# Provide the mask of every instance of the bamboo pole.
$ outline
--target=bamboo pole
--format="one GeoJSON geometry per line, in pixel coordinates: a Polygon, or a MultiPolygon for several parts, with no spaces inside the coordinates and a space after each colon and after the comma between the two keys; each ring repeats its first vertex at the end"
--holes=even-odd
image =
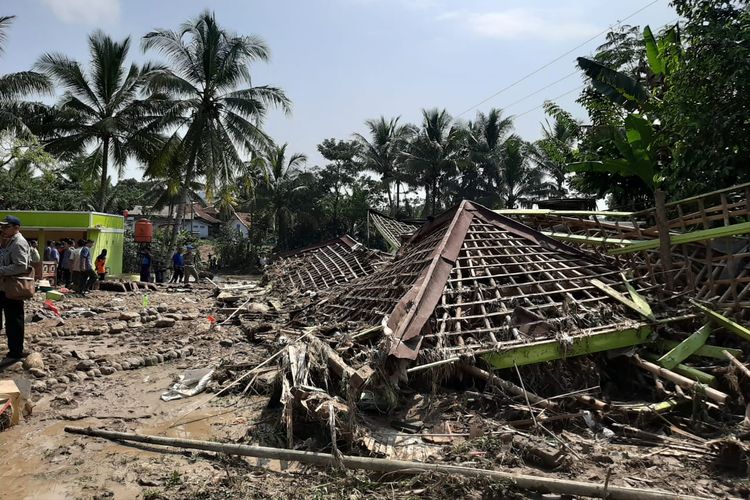
{"type": "Polygon", "coordinates": [[[65,432],[114,440],[137,442],[158,445],[215,452],[233,455],[301,462],[307,464],[328,467],[343,464],[346,468],[406,474],[416,474],[424,472],[435,472],[486,478],[502,481],[510,481],[520,488],[538,492],[591,497],[630,500],[646,499],[651,500],[695,500],[703,498],[649,489],[635,488],[591,483],[490,470],[443,464],[422,463],[410,461],[351,456],[334,457],[330,454],[296,450],[163,437],[101,430],[89,428],[65,427],[65,432]]]}
{"type": "Polygon", "coordinates": [[[699,386],[708,398],[720,404],[724,404],[728,396],[727,394],[706,386],[674,372],[642,359],[636,355],[631,359],[636,365],[653,374],[672,382],[681,387],[687,389],[695,389],[699,386]]]}

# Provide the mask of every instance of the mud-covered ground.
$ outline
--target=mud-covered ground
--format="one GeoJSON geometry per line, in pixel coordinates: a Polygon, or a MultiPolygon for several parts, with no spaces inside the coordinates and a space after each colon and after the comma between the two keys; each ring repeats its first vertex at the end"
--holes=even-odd
{"type": "MultiPolygon", "coordinates": [[[[29,367],[19,363],[1,368],[0,378],[14,378],[30,388],[32,411],[20,424],[0,433],[0,498],[33,499],[80,498],[431,498],[450,496],[457,498],[528,498],[530,494],[505,483],[428,474],[408,476],[310,468],[294,463],[221,456],[216,454],[120,443],[64,433],[64,426],[96,427],[110,430],[237,443],[284,446],[286,438],[279,409],[270,403],[269,395],[252,391],[213,397],[216,390],[278,350],[286,333],[277,329],[286,319],[280,311],[275,329],[251,338],[241,326],[212,327],[211,318],[224,318],[230,309],[217,303],[210,285],[195,285],[189,288],[161,287],[159,292],[139,293],[94,292],[87,298],[68,298],[56,303],[63,321],[45,311],[41,299],[27,303],[28,324],[26,350],[41,354],[44,366],[29,367]],[[187,399],[165,402],[159,398],[186,369],[219,367],[222,374],[204,393],[187,399]]],[[[663,489],[706,497],[745,496],[749,492],[744,473],[715,466],[715,457],[674,448],[615,445],[588,434],[580,420],[547,424],[572,451],[556,471],[537,465],[524,457],[525,452],[503,436],[438,440],[439,459],[447,463],[585,481],[635,487],[663,489]]],[[[297,448],[330,451],[324,425],[317,432],[313,423],[296,442],[297,448]]],[[[454,419],[458,407],[471,412],[462,402],[444,411],[454,419]]],[[[273,312],[273,305],[267,301],[257,310],[273,312]]],[[[364,452],[350,447],[345,453],[364,452]]],[[[559,446],[551,437],[549,446],[559,446]]],[[[466,390],[456,397],[468,397],[466,390]]]]}

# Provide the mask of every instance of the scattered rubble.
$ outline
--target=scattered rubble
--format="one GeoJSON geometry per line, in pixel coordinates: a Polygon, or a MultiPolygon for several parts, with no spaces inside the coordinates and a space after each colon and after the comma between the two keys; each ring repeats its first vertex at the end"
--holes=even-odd
{"type": "Polygon", "coordinates": [[[167,499],[194,496],[267,496],[336,494],[342,497],[434,496],[440,494],[528,497],[528,491],[621,498],[647,498],[747,496],[750,372],[745,360],[750,336],[743,300],[744,267],[723,278],[741,280],[718,291],[725,300],[709,301],[699,270],[692,289],[678,269],[671,282],[655,281],[663,262],[658,246],[634,260],[608,254],[608,248],[623,248],[640,238],[660,239],[649,228],[623,230],[614,244],[615,228],[604,225],[609,242],[596,248],[577,240],[563,243],[554,234],[586,235],[585,222],[567,232],[560,226],[568,216],[549,214],[548,224],[522,225],[543,214],[499,213],[467,201],[411,231],[371,213],[401,243],[392,257],[368,250],[345,237],[280,257],[262,281],[240,277],[185,288],[163,285],[148,291],[148,305],[140,291],[96,292],[86,299],[72,298],[57,302],[59,317],[37,300],[29,304],[29,358],[4,368],[0,378],[26,379],[35,410],[28,422],[5,431],[9,434],[43,419],[83,420],[65,437],[57,426],[55,449],[67,449],[82,461],[99,456],[90,435],[184,448],[180,454],[158,455],[158,460],[190,472],[170,479],[161,462],[121,480],[141,492],[145,484],[167,499]],[[382,481],[351,469],[421,473],[415,478],[389,476],[389,492],[381,491],[382,481]],[[257,464],[272,468],[274,479],[268,490],[257,485],[247,471],[257,464]],[[321,472],[288,465],[289,459],[334,467],[321,472]],[[194,423],[209,429],[199,434],[187,432],[194,423]],[[223,454],[242,455],[242,459],[217,458],[223,454]]]}

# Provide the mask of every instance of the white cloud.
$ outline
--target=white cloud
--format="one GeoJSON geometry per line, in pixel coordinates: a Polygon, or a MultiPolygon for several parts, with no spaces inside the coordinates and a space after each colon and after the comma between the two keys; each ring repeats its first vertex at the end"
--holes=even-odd
{"type": "Polygon", "coordinates": [[[113,24],[119,21],[121,8],[119,0],[42,0],[42,3],[49,7],[58,18],[67,23],[77,23],[93,25],[113,24]]]}
{"type": "Polygon", "coordinates": [[[547,40],[578,39],[592,35],[601,31],[601,27],[571,19],[573,13],[554,9],[537,10],[517,8],[501,11],[483,12],[483,13],[464,11],[447,12],[438,17],[439,20],[457,22],[476,35],[484,37],[500,39],[529,39],[533,38],[547,40]]]}

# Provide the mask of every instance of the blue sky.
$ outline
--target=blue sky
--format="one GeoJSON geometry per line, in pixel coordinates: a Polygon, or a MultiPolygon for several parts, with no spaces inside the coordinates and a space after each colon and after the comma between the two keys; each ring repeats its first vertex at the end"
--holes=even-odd
{"type": "MultiPolygon", "coordinates": [[[[9,33],[7,49],[0,62],[0,72],[28,69],[43,52],[59,51],[81,61],[87,61],[86,34],[99,28],[116,38],[133,37],[132,58],[137,61],[160,60],[156,54],[141,54],[138,38],[154,27],[175,28],[183,21],[210,7],[221,24],[238,33],[260,35],[271,47],[272,62],[253,67],[254,83],[281,86],[293,101],[294,109],[290,118],[277,111],[267,116],[266,129],[278,143],[289,142],[289,150],[308,154],[310,166],[323,162],[315,148],[325,137],[348,138],[355,132],[363,132],[363,121],[380,116],[401,116],[403,122],[419,122],[421,108],[440,107],[469,120],[476,114],[469,108],[651,2],[647,0],[541,0],[467,1],[430,0],[245,0],[3,0],[1,14],[18,16],[9,33]]],[[[510,105],[573,72],[575,56],[590,54],[602,40],[602,36],[479,107],[483,111],[495,106],[506,110],[506,114],[517,115],[516,131],[528,141],[538,138],[544,114],[539,106],[545,101],[577,88],[583,83],[577,73],[516,104],[510,105]]],[[[659,27],[677,18],[667,0],[660,0],[625,22],[659,27]]],[[[557,99],[559,104],[585,118],[575,101],[578,91],[557,99]]],[[[141,177],[138,165],[131,163],[125,176],[141,177]]]]}

